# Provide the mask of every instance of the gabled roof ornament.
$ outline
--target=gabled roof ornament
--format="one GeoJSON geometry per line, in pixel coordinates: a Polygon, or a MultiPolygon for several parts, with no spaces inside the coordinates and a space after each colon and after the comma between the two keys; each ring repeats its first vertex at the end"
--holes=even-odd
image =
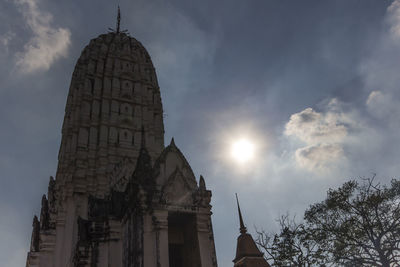
{"type": "Polygon", "coordinates": [[[176,147],[173,136],[170,143],[171,148],[172,147],[176,147]]]}
{"type": "Polygon", "coordinates": [[[203,176],[201,175],[200,174],[199,185],[199,189],[205,191],[206,189],[205,181],[203,176]]]}

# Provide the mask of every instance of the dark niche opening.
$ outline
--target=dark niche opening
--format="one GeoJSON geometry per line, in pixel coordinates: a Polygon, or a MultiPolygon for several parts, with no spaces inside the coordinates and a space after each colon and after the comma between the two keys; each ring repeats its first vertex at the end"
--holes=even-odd
{"type": "Polygon", "coordinates": [[[196,218],[195,214],[179,213],[171,212],[173,213],[169,213],[168,220],[168,234],[169,256],[169,267],[201,267],[199,244],[197,234],[196,218]]]}

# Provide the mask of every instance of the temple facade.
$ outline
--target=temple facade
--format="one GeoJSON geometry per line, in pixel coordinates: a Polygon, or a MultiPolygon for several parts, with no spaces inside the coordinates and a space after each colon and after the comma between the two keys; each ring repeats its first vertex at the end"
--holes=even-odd
{"type": "Polygon", "coordinates": [[[47,195],[43,195],[40,216],[34,216],[30,251],[27,257],[27,267],[177,267],[217,267],[211,216],[211,191],[207,189],[203,177],[196,178],[188,162],[173,140],[165,147],[164,142],[163,109],[156,73],[149,54],[140,42],[125,32],[119,31],[119,20],[117,28],[92,40],[84,49],[76,64],[72,77],[65,110],[56,176],[50,178],[47,195]]]}

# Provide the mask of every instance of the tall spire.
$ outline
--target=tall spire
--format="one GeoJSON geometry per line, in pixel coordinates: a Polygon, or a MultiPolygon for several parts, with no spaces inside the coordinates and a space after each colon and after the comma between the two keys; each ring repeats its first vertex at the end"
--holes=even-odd
{"type": "Polygon", "coordinates": [[[120,11],[120,7],[118,4],[118,10],[117,21],[116,32],[119,33],[120,31],[120,26],[121,16],[120,11]]]}
{"type": "Polygon", "coordinates": [[[234,260],[234,267],[252,266],[265,267],[271,267],[263,257],[263,253],[261,253],[253,239],[251,234],[247,233],[247,229],[244,225],[239,203],[237,193],[236,197],[240,222],[240,234],[237,240],[236,256],[234,260]]]}
{"type": "Polygon", "coordinates": [[[242,216],[239,203],[237,193],[235,193],[237,202],[239,216],[240,224],[240,233],[243,234],[247,232],[247,230],[245,226],[244,225],[242,216]]]}

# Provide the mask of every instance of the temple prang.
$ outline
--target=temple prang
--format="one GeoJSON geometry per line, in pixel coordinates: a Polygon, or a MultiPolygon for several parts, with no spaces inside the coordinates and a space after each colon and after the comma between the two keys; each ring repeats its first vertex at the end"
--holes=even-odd
{"type": "Polygon", "coordinates": [[[163,111],[160,90],[155,70],[148,52],[140,42],[120,29],[121,16],[119,8],[116,29],[91,40],[83,50],[74,69],[67,99],[56,176],[50,178],[47,195],[42,196],[40,218],[34,217],[30,252],[27,259],[27,267],[89,266],[138,267],[166,267],[178,266],[216,267],[217,263],[211,221],[211,192],[205,188],[204,178],[200,178],[200,187],[188,162],[173,140],[169,146],[164,147],[164,134],[163,111]]]}
{"type": "MultiPolygon", "coordinates": [[[[119,7],[116,28],[91,40],[83,50],[74,67],[66,103],[57,168],[55,177],[50,177],[46,195],[42,197],[40,215],[33,218],[30,250],[27,256],[26,267],[218,267],[211,216],[211,191],[207,188],[205,179],[202,175],[197,179],[185,157],[172,138],[168,146],[164,146],[163,106],[155,69],[149,54],[142,44],[125,31],[120,31],[121,13],[119,7]]],[[[234,267],[248,267],[269,266],[247,232],[237,200],[240,223],[240,233],[234,267]]]]}

